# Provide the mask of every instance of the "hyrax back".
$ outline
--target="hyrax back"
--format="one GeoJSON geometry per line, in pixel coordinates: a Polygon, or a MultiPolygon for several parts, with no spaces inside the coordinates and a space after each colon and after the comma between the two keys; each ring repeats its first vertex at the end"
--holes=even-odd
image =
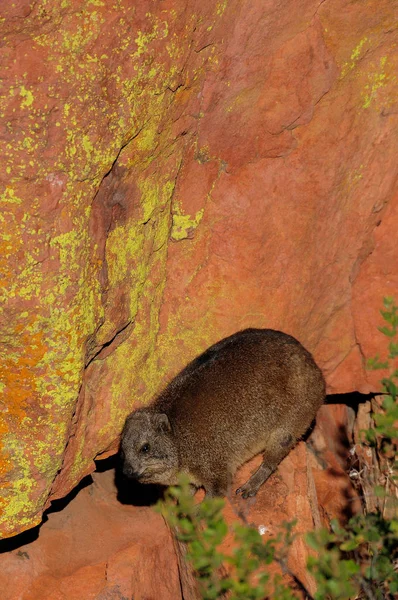
{"type": "Polygon", "coordinates": [[[297,441],[308,429],[325,397],[325,383],[321,372],[308,351],[294,338],[281,332],[268,329],[246,329],[222,340],[208,349],[178,374],[150,406],[136,411],[127,418],[121,443],[125,474],[147,483],[176,484],[180,472],[187,472],[193,485],[203,486],[209,495],[226,495],[236,470],[243,462],[263,451],[263,463],[246,484],[236,491],[245,497],[254,495],[297,441]]]}

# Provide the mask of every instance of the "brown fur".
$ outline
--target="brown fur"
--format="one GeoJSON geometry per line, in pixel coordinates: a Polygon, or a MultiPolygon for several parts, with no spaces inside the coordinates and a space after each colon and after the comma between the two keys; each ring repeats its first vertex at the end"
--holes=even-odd
{"type": "Polygon", "coordinates": [[[169,485],[177,482],[179,472],[187,472],[193,485],[204,487],[208,495],[226,495],[236,470],[244,462],[260,452],[264,454],[263,463],[246,484],[236,491],[245,497],[255,495],[259,488],[308,428],[325,398],[325,383],[321,372],[308,351],[294,338],[281,332],[268,329],[247,329],[224,339],[212,346],[180,372],[150,406],[134,412],[128,417],[122,436],[121,449],[124,456],[125,473],[144,482],[169,485]]]}

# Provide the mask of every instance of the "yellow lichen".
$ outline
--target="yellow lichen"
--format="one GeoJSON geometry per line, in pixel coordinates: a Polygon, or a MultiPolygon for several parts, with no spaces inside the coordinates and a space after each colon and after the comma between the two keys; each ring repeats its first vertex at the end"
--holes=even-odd
{"type": "Polygon", "coordinates": [[[20,89],[20,95],[23,99],[21,103],[21,109],[29,107],[33,104],[34,98],[34,96],[31,90],[26,89],[25,86],[21,86],[20,89]]]}
{"type": "Polygon", "coordinates": [[[224,13],[228,3],[227,0],[222,0],[218,2],[216,6],[216,12],[217,16],[221,17],[224,13]]]}
{"type": "Polygon", "coordinates": [[[354,49],[352,50],[349,61],[345,62],[342,68],[340,77],[343,78],[351,71],[356,67],[358,62],[364,55],[366,46],[370,46],[370,39],[366,36],[361,39],[354,49]]]}
{"type": "Polygon", "coordinates": [[[172,223],[171,238],[175,241],[180,241],[189,237],[198,226],[203,218],[204,212],[204,208],[200,209],[195,215],[194,217],[184,214],[183,213],[180,207],[176,204],[174,213],[172,219],[172,223]]]}
{"type": "MultiPolygon", "coordinates": [[[[370,73],[368,76],[369,83],[365,87],[366,92],[363,95],[363,108],[369,108],[372,103],[376,100],[378,94],[378,90],[386,86],[390,79],[385,70],[387,58],[385,56],[380,59],[379,64],[379,72],[374,73],[370,73]]],[[[394,80],[396,81],[396,77],[394,76],[394,80]]]]}
{"type": "Polygon", "coordinates": [[[0,202],[2,202],[12,204],[20,204],[22,203],[22,199],[17,196],[16,196],[15,192],[12,188],[6,187],[5,191],[0,194],[0,202]]]}
{"type": "MultiPolygon", "coordinates": [[[[29,83],[29,72],[16,76],[8,93],[0,97],[1,114],[13,139],[4,145],[3,164],[9,180],[0,198],[4,205],[0,217],[4,236],[0,237],[1,310],[7,318],[19,308],[18,319],[7,320],[3,338],[7,344],[1,351],[0,390],[13,399],[0,427],[2,434],[0,469],[7,474],[9,489],[1,500],[8,508],[2,515],[2,523],[7,532],[33,525],[40,519],[41,509],[62,461],[70,423],[82,383],[88,340],[91,344],[99,328],[107,341],[116,328],[104,305],[98,277],[103,264],[91,235],[91,206],[99,185],[117,158],[119,165],[131,171],[132,181],[122,182],[139,191],[137,205],[125,221],[113,223],[104,249],[108,272],[107,297],[115,298],[122,284],[133,334],[104,361],[114,375],[109,386],[109,420],[98,433],[95,449],[104,449],[120,430],[128,406],[139,399],[148,400],[158,388],[170,366],[169,351],[178,322],[171,319],[166,333],[160,331],[159,315],[166,279],[165,271],[170,229],[175,240],[185,238],[200,224],[204,208],[191,217],[176,205],[170,213],[175,183],[184,145],[170,136],[171,127],[165,115],[171,103],[170,91],[180,84],[180,72],[184,65],[186,40],[169,31],[177,16],[176,11],[161,11],[161,18],[148,14],[142,30],[135,33],[131,26],[135,9],[98,0],[88,0],[80,11],[74,11],[69,0],[41,5],[33,16],[52,21],[52,27],[32,28],[31,53],[41,56],[45,47],[51,84],[43,85],[47,77],[41,76],[29,83]],[[54,199],[57,203],[51,228],[46,211],[54,199]],[[114,23],[109,44],[106,22],[114,23]],[[24,197],[30,199],[24,214],[20,205],[24,197]],[[37,493],[37,472],[43,490],[37,493]],[[54,137],[56,152],[49,151],[54,137]],[[16,124],[18,111],[23,118],[16,124]]],[[[92,459],[83,430],[73,465],[71,478],[76,482],[92,459]]],[[[210,58],[205,54],[187,76],[194,94],[210,58]]],[[[188,354],[203,348],[204,337],[188,333],[185,344],[188,354]]],[[[184,34],[189,42],[198,17],[192,14],[184,34]]],[[[220,16],[225,10],[226,2],[220,2],[213,11],[220,16]]],[[[212,48],[213,65],[218,60],[212,48]]],[[[26,16],[27,32],[31,24],[26,16]]]]}

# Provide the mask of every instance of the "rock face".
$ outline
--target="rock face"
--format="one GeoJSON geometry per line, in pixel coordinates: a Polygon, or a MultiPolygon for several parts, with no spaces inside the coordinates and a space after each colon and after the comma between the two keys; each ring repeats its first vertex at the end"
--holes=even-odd
{"type": "Polygon", "coordinates": [[[13,551],[0,555],[1,572],[0,579],[3,600],[120,600],[132,598],[136,600],[153,600],[160,598],[167,600],[180,600],[181,596],[177,565],[172,538],[161,516],[148,507],[128,506],[122,504],[117,500],[112,471],[94,474],[94,484],[84,488],[62,511],[49,514],[47,522],[42,526],[37,540],[20,545],[13,551]]]}
{"type": "Polygon", "coordinates": [[[279,328],[297,337],[313,354],[326,375],[330,393],[377,390],[377,379],[364,370],[364,358],[384,350],[382,336],[375,335],[382,297],[398,291],[396,228],[398,215],[398,107],[396,1],[382,0],[358,3],[244,1],[121,0],[117,2],[70,0],[34,3],[22,0],[0,6],[2,85],[0,100],[2,163],[0,174],[1,339],[0,386],[2,407],[0,463],[2,535],[9,536],[36,525],[51,500],[65,495],[93,468],[93,458],[114,452],[125,416],[134,406],[148,401],[166,380],[198,353],[218,339],[247,326],[279,328]]]}
{"type": "MultiPolygon", "coordinates": [[[[63,509],[56,507],[41,528],[37,539],[31,542],[21,539],[27,534],[0,541],[0,587],[3,600],[124,600],[133,598],[137,600],[196,600],[196,595],[187,591],[183,581],[180,588],[178,562],[170,532],[160,515],[152,507],[128,505],[123,503],[141,501],[145,486],[115,488],[113,471],[93,474],[94,482],[80,491],[63,509]],[[16,544],[10,552],[10,541],[16,544]]],[[[345,406],[324,406],[319,412],[318,424],[307,443],[300,442],[261,489],[255,499],[245,500],[232,494],[227,500],[224,514],[228,524],[236,521],[242,512],[250,524],[264,527],[264,540],[278,533],[281,522],[297,520],[295,531],[297,537],[289,549],[288,566],[294,575],[312,595],[315,590],[314,581],[305,568],[308,551],[301,534],[328,522],[333,516],[342,519],[358,510],[360,503],[338,458],[348,451],[338,430],[346,430],[351,441],[349,415],[345,406]]],[[[258,456],[238,472],[234,488],[242,484],[261,461],[258,456]]],[[[222,550],[228,554],[234,546],[232,533],[225,538],[222,550]]]]}

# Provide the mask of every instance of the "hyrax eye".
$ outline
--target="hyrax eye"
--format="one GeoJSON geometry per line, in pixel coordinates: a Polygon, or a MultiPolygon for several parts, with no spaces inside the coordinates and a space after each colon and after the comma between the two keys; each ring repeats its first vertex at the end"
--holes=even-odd
{"type": "Polygon", "coordinates": [[[150,449],[150,445],[147,443],[145,444],[140,448],[140,452],[143,453],[148,453],[150,449]]]}

